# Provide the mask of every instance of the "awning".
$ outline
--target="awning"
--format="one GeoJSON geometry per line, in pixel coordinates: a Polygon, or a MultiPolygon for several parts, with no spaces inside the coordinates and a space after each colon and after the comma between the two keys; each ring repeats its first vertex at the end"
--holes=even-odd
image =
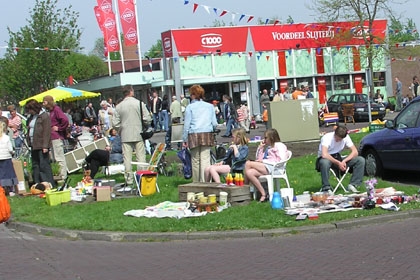
{"type": "Polygon", "coordinates": [[[61,101],[68,102],[74,101],[76,100],[94,98],[99,96],[102,94],[92,92],[75,89],[58,86],[57,87],[28,98],[19,102],[19,106],[24,106],[30,99],[34,99],[38,101],[38,102],[42,102],[44,97],[45,96],[49,95],[53,97],[55,102],[61,101]]]}

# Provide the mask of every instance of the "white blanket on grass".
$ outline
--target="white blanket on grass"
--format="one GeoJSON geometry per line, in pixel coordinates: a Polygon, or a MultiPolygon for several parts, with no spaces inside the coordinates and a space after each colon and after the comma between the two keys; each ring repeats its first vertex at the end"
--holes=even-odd
{"type": "MultiPolygon", "coordinates": [[[[188,217],[198,217],[203,216],[207,214],[207,212],[192,212],[189,208],[190,204],[187,202],[175,202],[165,201],[154,206],[149,206],[144,209],[134,210],[130,210],[124,213],[125,216],[143,217],[154,218],[160,218],[169,217],[178,219],[188,217]]],[[[218,213],[229,206],[227,205],[223,207],[218,206],[218,213]]]]}

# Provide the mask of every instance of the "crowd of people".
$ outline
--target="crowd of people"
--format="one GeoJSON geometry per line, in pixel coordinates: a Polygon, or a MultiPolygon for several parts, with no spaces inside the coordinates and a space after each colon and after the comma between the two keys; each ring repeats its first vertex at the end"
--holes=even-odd
{"type": "MultiPolygon", "coordinates": [[[[173,95],[170,103],[167,94],[161,99],[155,90],[146,102],[136,99],[132,85],[127,85],[122,88],[124,98],[114,105],[111,99],[100,101],[99,110],[95,110],[92,103],[88,103],[82,111],[66,108],[65,112],[55,103],[52,96],[45,96],[42,103],[32,99],[26,103],[24,111],[28,114],[26,140],[31,149],[32,167],[32,177],[35,184],[47,182],[54,187],[56,183],[52,175],[51,159],[59,164],[61,180],[65,180],[67,176],[67,169],[64,155],[63,142],[66,138],[69,128],[80,125],[89,128],[97,127],[103,136],[109,138],[111,144],[105,148],[92,151],[85,159],[87,168],[91,170],[91,177],[94,178],[100,167],[115,163],[124,165],[126,184],[133,184],[132,161],[134,152],[137,162],[146,162],[145,140],[141,136],[143,124],[153,124],[155,131],[166,131],[167,146],[171,141],[171,127],[176,124],[183,123],[182,146],[190,150],[191,156],[193,182],[220,182],[220,174],[233,173],[243,173],[245,184],[252,184],[261,195],[260,202],[267,202],[268,194],[259,181],[259,177],[270,173],[276,163],[287,158],[287,146],[281,142],[278,131],[270,128],[264,132],[264,137],[257,149],[255,160],[248,160],[248,140],[246,136],[252,123],[248,107],[244,104],[234,105],[230,96],[223,95],[221,104],[217,99],[211,103],[204,101],[205,92],[202,86],[194,85],[189,88],[189,98],[173,95]],[[210,149],[214,146],[216,126],[223,121],[226,126],[226,133],[221,137],[233,137],[225,157],[211,166],[210,159],[210,149]]],[[[358,154],[344,127],[338,127],[334,133],[326,134],[321,140],[317,161],[324,191],[331,191],[327,170],[334,164],[341,170],[351,167],[353,171],[353,176],[348,187],[349,191],[357,191],[356,186],[361,184],[364,167],[364,160],[358,154]],[[333,154],[339,154],[344,147],[348,147],[352,152],[344,159],[337,159],[333,154]]],[[[13,105],[8,107],[10,118],[0,119],[0,182],[3,186],[14,185],[18,183],[10,160],[18,147],[22,145],[20,136],[22,121],[16,114],[16,109],[13,105]]],[[[270,100],[266,89],[261,96],[261,106],[263,110],[270,100]]],[[[305,87],[303,96],[307,99],[309,94],[305,87]]],[[[383,98],[378,91],[376,98],[383,98]]]]}

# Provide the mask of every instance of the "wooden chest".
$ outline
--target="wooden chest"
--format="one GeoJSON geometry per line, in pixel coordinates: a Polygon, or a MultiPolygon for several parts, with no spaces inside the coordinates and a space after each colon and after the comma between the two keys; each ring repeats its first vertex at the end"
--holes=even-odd
{"type": "Polygon", "coordinates": [[[228,201],[232,206],[239,205],[244,205],[248,204],[251,200],[251,196],[250,189],[249,185],[239,186],[224,186],[219,183],[203,183],[198,182],[194,183],[191,183],[178,186],[179,197],[179,201],[187,201],[187,193],[190,192],[196,193],[203,192],[206,197],[210,194],[216,194],[217,198],[217,201],[219,201],[219,192],[226,192],[228,195],[228,201]]]}

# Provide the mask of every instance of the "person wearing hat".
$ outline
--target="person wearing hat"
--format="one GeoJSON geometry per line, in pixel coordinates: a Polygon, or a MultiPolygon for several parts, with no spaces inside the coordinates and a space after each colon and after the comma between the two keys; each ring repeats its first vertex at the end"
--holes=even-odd
{"type": "Polygon", "coordinates": [[[43,99],[43,106],[49,113],[50,118],[51,122],[51,138],[53,153],[54,160],[59,163],[60,167],[60,175],[62,180],[65,180],[67,177],[67,168],[64,153],[64,145],[63,141],[66,137],[67,131],[68,125],[69,127],[69,122],[67,117],[59,106],[54,102],[54,98],[50,95],[46,95],[43,99]]]}

